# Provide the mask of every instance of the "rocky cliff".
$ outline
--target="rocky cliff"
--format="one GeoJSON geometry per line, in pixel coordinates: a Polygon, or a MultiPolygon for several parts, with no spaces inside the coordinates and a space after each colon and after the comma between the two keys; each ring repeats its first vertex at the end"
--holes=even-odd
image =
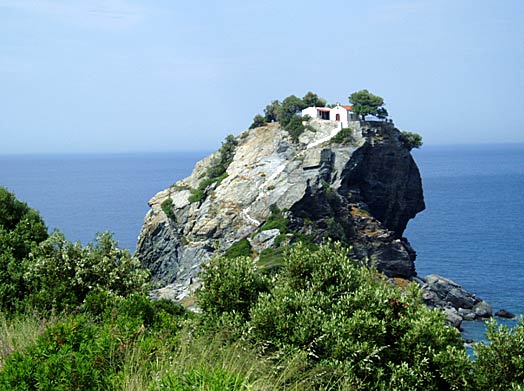
{"type": "Polygon", "coordinates": [[[319,243],[330,238],[350,244],[356,257],[364,262],[371,263],[391,277],[411,278],[416,275],[414,264],[415,253],[402,234],[409,220],[425,208],[419,171],[408,149],[401,141],[399,131],[389,122],[352,122],[349,129],[339,130],[336,122],[310,120],[304,132],[295,140],[276,123],[254,129],[228,141],[228,145],[198,163],[191,175],[153,197],[137,244],[137,255],[152,272],[154,281],[159,285],[156,296],[182,299],[197,285],[199,266],[216,252],[242,249],[264,266],[271,265],[286,244],[296,241],[319,243]],[[218,167],[226,171],[220,176],[214,175],[218,167]]]}

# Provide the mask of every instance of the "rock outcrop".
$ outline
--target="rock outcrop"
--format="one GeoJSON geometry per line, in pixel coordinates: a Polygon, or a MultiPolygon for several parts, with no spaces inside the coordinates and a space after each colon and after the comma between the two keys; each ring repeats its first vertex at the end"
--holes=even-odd
{"type": "Polygon", "coordinates": [[[156,291],[156,295],[180,300],[199,284],[197,276],[201,264],[218,251],[225,251],[243,239],[248,239],[255,259],[271,248],[306,237],[316,244],[330,238],[351,244],[355,256],[365,262],[372,263],[389,276],[410,278],[416,275],[414,264],[416,253],[402,235],[408,221],[425,208],[419,171],[408,149],[400,139],[400,132],[389,122],[352,122],[342,135],[334,121],[310,120],[297,142],[277,123],[250,130],[235,138],[234,156],[227,166],[227,176],[211,182],[199,197],[194,197],[196,191],[220,158],[219,151],[199,162],[191,175],[156,195],[149,202],[151,209],[146,216],[137,247],[137,255],[151,271],[155,282],[162,288],[156,291]],[[274,213],[279,213],[286,224],[286,232],[263,226],[274,213]]]}
{"type": "Polygon", "coordinates": [[[423,294],[423,299],[430,308],[436,308],[443,309],[449,323],[455,327],[459,328],[463,320],[480,320],[492,317],[493,313],[493,309],[491,305],[469,292],[453,281],[433,273],[419,280],[423,294]]]}

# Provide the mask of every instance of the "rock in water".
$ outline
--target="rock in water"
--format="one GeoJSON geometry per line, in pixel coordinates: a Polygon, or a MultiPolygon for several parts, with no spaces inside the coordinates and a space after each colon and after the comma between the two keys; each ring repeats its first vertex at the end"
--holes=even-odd
{"type": "Polygon", "coordinates": [[[234,244],[244,239],[249,239],[249,254],[263,258],[273,248],[298,240],[320,243],[328,237],[352,245],[355,258],[372,264],[389,276],[408,278],[416,275],[414,264],[416,254],[402,234],[409,220],[425,208],[421,180],[418,169],[409,151],[399,139],[400,133],[391,122],[350,122],[351,137],[344,137],[344,144],[334,143],[333,138],[339,131],[336,121],[309,120],[308,128],[296,142],[276,123],[253,129],[232,140],[228,150],[235,152],[232,158],[225,159],[223,149],[198,162],[191,175],[153,197],[138,240],[137,254],[143,264],[151,270],[154,281],[163,288],[156,294],[180,299],[198,285],[199,266],[217,251],[226,251],[234,244]],[[223,165],[227,175],[216,176],[223,165]]]}
{"type": "Polygon", "coordinates": [[[472,320],[488,318],[492,316],[493,311],[491,305],[469,292],[453,281],[438,275],[434,274],[423,277],[421,287],[423,294],[423,299],[430,308],[435,308],[444,309],[447,318],[450,323],[456,325],[456,316],[460,316],[464,320],[472,320]]]}
{"type": "Polygon", "coordinates": [[[495,316],[502,318],[508,319],[512,319],[516,318],[516,315],[511,312],[504,309],[501,309],[495,313],[495,316]]]}

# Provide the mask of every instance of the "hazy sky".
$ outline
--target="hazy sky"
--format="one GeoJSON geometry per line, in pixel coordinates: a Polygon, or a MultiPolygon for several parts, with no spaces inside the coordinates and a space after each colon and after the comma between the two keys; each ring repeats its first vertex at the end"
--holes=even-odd
{"type": "Polygon", "coordinates": [[[231,0],[218,1],[130,0],[0,0],[0,153],[107,152],[190,150],[215,149],[228,133],[239,134],[249,126],[254,115],[273,99],[281,99],[292,94],[302,96],[310,89],[332,102],[346,103],[350,93],[365,88],[385,98],[387,108],[398,128],[422,133],[426,144],[524,142],[524,44],[524,0],[339,1],[231,0]]]}

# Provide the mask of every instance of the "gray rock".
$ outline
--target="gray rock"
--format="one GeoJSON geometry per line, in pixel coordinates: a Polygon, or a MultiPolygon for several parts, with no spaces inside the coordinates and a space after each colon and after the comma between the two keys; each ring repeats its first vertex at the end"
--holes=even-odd
{"type": "Polygon", "coordinates": [[[474,312],[470,309],[459,308],[458,311],[459,315],[464,319],[462,320],[470,321],[475,320],[476,316],[474,312]]]}
{"type": "Polygon", "coordinates": [[[477,318],[488,318],[493,316],[493,309],[491,305],[484,301],[482,301],[478,303],[473,307],[473,312],[474,312],[477,318]]]}
{"type": "Polygon", "coordinates": [[[462,317],[457,311],[455,308],[449,307],[447,307],[443,309],[443,311],[445,315],[447,323],[452,326],[459,329],[462,323],[463,318],[462,317]]]}
{"type": "Polygon", "coordinates": [[[421,287],[426,298],[424,299],[432,306],[442,308],[450,306],[456,309],[461,308],[468,309],[472,309],[476,304],[480,302],[480,299],[451,280],[435,274],[424,277],[426,283],[421,287]]]}
{"type": "Polygon", "coordinates": [[[495,313],[495,316],[502,318],[508,319],[512,319],[516,318],[516,315],[511,312],[504,309],[501,309],[495,313]]]}
{"type": "Polygon", "coordinates": [[[279,229],[272,229],[268,230],[265,230],[255,235],[252,239],[248,239],[253,249],[258,253],[259,253],[268,248],[273,246],[275,241],[276,237],[280,235],[279,229]]]}

